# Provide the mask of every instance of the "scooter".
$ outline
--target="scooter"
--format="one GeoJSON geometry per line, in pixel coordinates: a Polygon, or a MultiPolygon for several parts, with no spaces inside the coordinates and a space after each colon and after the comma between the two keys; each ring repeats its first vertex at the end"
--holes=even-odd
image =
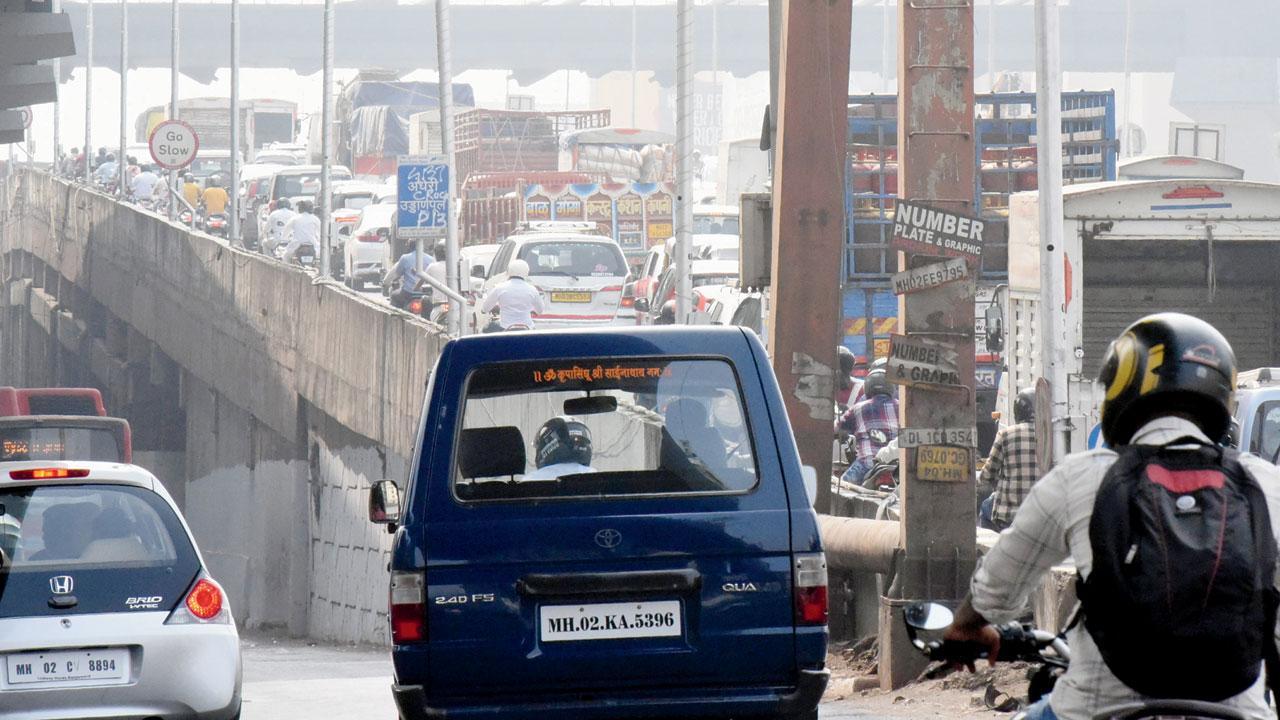
{"type": "Polygon", "coordinates": [[[220,237],[226,238],[228,234],[228,218],[226,214],[222,213],[213,213],[204,217],[204,228],[209,234],[220,237]]]}
{"type": "MultiPolygon", "coordinates": [[[[1000,662],[1025,662],[1039,665],[1030,678],[1028,701],[1033,703],[1048,695],[1071,662],[1071,651],[1063,637],[1020,622],[996,626],[1000,636],[999,654],[996,660],[1000,662]]],[[[975,661],[988,658],[986,649],[973,643],[925,639],[928,634],[938,635],[950,625],[954,618],[951,609],[938,603],[919,602],[907,605],[902,612],[909,640],[923,655],[938,664],[925,673],[926,680],[942,677],[960,666],[972,665],[975,661]]],[[[1247,715],[1235,708],[1203,701],[1150,699],[1106,708],[1094,715],[1093,720],[1134,720],[1172,716],[1208,720],[1247,720],[1247,715]]],[[[1018,713],[1012,720],[1022,720],[1025,713],[1018,713]]]]}

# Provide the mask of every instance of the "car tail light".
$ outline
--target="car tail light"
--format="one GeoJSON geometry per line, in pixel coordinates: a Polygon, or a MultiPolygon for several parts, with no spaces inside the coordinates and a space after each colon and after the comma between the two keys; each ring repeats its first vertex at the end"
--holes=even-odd
{"type": "Polygon", "coordinates": [[[623,294],[619,305],[623,308],[634,308],[635,302],[635,284],[632,283],[625,286],[623,290],[623,294]]]}
{"type": "Polygon", "coordinates": [[[371,231],[368,231],[357,236],[357,240],[361,242],[367,242],[376,243],[382,241],[382,237],[375,232],[371,231]]]}
{"type": "Polygon", "coordinates": [[[828,622],[828,582],[827,567],[824,554],[820,553],[796,555],[794,567],[794,589],[796,620],[799,625],[822,625],[828,622]]]}
{"type": "Polygon", "coordinates": [[[415,298],[409,302],[407,308],[410,313],[417,314],[421,314],[423,306],[422,300],[415,298]]]}
{"type": "Polygon", "coordinates": [[[89,469],[47,468],[15,470],[9,472],[11,480],[38,480],[55,479],[84,478],[89,475],[89,469]]]}
{"type": "Polygon", "coordinates": [[[225,591],[214,580],[202,574],[188,592],[183,602],[171,612],[165,624],[229,624],[232,620],[226,600],[225,591]]]}
{"type": "Polygon", "coordinates": [[[616,285],[614,286],[605,286],[600,289],[601,292],[622,292],[625,288],[621,285],[616,285]]]}
{"type": "Polygon", "coordinates": [[[391,576],[390,595],[390,619],[393,644],[424,641],[427,636],[425,609],[425,575],[420,572],[393,572],[391,576]]]}

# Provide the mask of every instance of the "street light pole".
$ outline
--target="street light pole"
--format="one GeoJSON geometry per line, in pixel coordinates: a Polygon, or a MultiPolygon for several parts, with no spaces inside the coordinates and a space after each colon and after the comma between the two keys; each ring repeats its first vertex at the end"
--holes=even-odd
{"type": "Polygon", "coordinates": [[[84,164],[84,178],[86,183],[91,183],[92,168],[91,133],[92,111],[93,31],[93,0],[86,0],[86,33],[87,37],[86,48],[85,83],[86,90],[85,109],[84,164]]]}
{"type": "Polygon", "coordinates": [[[122,199],[127,197],[127,169],[128,165],[126,152],[127,148],[127,82],[128,60],[128,25],[127,0],[121,0],[120,4],[121,22],[121,53],[119,70],[120,74],[120,116],[119,139],[119,153],[117,157],[117,194],[122,199]]]}
{"type": "Polygon", "coordinates": [[[231,56],[230,79],[230,114],[231,118],[230,133],[230,176],[227,190],[229,197],[229,242],[233,247],[241,244],[239,220],[240,214],[239,184],[240,166],[240,140],[239,65],[239,0],[231,0],[231,56]]]}
{"type": "MultiPolygon", "coordinates": [[[[170,110],[169,117],[173,120],[179,119],[179,14],[179,0],[172,0],[171,9],[171,47],[170,110]]],[[[178,191],[178,170],[169,170],[169,185],[168,220],[175,220],[177,206],[176,195],[178,191]]]]}
{"type": "Polygon", "coordinates": [[[334,0],[325,0],[323,20],[323,60],[322,83],[321,136],[321,185],[319,214],[321,219],[320,234],[320,278],[330,278],[330,243],[329,222],[332,193],[331,182],[333,105],[332,85],[333,81],[334,29],[334,0]]]}
{"type": "MultiPolygon", "coordinates": [[[[448,166],[448,206],[446,214],[446,282],[453,291],[460,292],[459,265],[459,248],[457,207],[458,187],[463,178],[458,177],[457,170],[455,142],[455,120],[453,110],[453,93],[451,59],[451,33],[449,0],[435,0],[437,40],[442,143],[448,166]]],[[[464,324],[462,308],[455,302],[449,304],[448,328],[456,336],[461,336],[464,324]]]]}
{"type": "MultiPolygon", "coordinates": [[[[55,79],[55,97],[52,109],[53,114],[52,123],[53,137],[52,141],[53,153],[53,170],[56,175],[59,170],[59,159],[61,155],[60,115],[61,93],[57,89],[61,82],[60,58],[55,58],[52,63],[55,79]]],[[[57,14],[61,12],[61,0],[52,0],[51,9],[52,13],[57,14]]]]}
{"type": "Polygon", "coordinates": [[[637,127],[637,67],[637,0],[632,0],[631,11],[631,26],[630,61],[631,79],[630,124],[632,128],[637,127]]]}
{"type": "Polygon", "coordinates": [[[677,279],[676,302],[676,322],[688,322],[691,305],[692,287],[690,273],[691,260],[693,183],[691,105],[693,80],[692,31],[693,13],[692,0],[677,0],[677,87],[676,110],[678,176],[675,226],[676,238],[676,271],[677,279]]]}

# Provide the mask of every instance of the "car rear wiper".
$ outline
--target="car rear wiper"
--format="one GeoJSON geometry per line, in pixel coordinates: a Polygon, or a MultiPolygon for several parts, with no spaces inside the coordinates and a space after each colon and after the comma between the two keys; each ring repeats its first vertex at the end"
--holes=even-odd
{"type": "Polygon", "coordinates": [[[577,281],[580,279],[577,275],[561,270],[548,270],[546,271],[538,271],[535,275],[557,275],[570,277],[577,281]]]}

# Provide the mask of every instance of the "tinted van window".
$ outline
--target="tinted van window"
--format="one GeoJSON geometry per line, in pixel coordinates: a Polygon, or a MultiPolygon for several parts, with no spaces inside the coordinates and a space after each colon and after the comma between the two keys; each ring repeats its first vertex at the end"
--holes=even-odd
{"type": "Polygon", "coordinates": [[[747,492],[757,484],[757,469],[737,377],[728,363],[720,360],[653,358],[601,359],[500,363],[480,367],[469,377],[453,483],[456,497],[463,501],[529,501],[558,498],[611,497],[747,492]]]}
{"type": "Polygon", "coordinates": [[[0,547],[6,560],[0,570],[0,618],[53,613],[47,601],[52,591],[50,577],[72,577],[72,592],[78,601],[74,613],[127,611],[127,596],[161,597],[168,608],[175,604],[200,568],[197,555],[175,513],[160,497],[140,487],[90,484],[0,488],[0,547]]]}
{"type": "Polygon", "coordinates": [[[543,242],[530,244],[521,249],[519,257],[527,261],[532,275],[567,275],[581,277],[599,276],[612,277],[628,275],[625,261],[618,249],[610,244],[594,242],[543,242]]]}

